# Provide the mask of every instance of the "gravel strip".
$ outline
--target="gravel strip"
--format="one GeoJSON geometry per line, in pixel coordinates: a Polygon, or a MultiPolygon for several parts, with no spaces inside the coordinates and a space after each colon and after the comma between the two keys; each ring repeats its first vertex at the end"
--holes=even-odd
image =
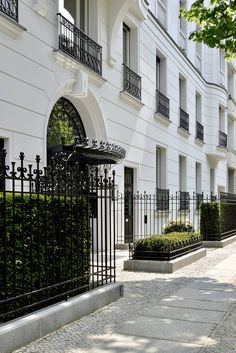
{"type": "MultiPolygon", "coordinates": [[[[123,324],[123,321],[132,320],[143,314],[146,308],[155,304],[160,300],[176,293],[176,291],[185,286],[195,279],[205,277],[206,272],[215,266],[221,261],[225,259],[236,251],[236,244],[232,244],[222,249],[209,250],[206,257],[172,274],[165,274],[122,271],[123,261],[120,257],[122,253],[119,251],[119,259],[117,262],[117,281],[124,283],[125,287],[125,293],[123,298],[109,305],[82,319],[64,327],[33,343],[14,352],[16,353],[81,353],[96,352],[94,345],[101,342],[123,324]]],[[[236,336],[236,305],[232,305],[232,310],[228,313],[214,332],[212,337],[218,339],[217,350],[213,350],[214,346],[208,347],[204,347],[201,353],[236,352],[235,338],[236,336]],[[225,349],[226,341],[227,341],[227,350],[225,349]],[[224,335],[227,331],[228,336],[224,335]]]]}

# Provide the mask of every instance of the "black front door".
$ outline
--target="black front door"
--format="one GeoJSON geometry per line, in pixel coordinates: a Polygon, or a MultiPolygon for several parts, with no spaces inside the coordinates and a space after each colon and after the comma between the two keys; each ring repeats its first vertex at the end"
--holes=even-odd
{"type": "Polygon", "coordinates": [[[133,241],[133,199],[134,185],[133,187],[134,180],[133,169],[131,168],[125,167],[124,172],[124,191],[125,205],[124,209],[125,229],[125,243],[127,243],[133,241]]]}

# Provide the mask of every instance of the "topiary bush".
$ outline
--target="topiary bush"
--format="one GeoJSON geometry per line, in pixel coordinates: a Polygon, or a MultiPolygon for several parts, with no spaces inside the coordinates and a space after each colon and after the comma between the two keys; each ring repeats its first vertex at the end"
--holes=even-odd
{"type": "Polygon", "coordinates": [[[194,232],[194,227],[189,221],[185,220],[186,221],[180,220],[172,220],[168,222],[167,225],[164,226],[164,231],[163,229],[164,234],[166,234],[174,232],[194,232]]]}
{"type": "Polygon", "coordinates": [[[219,202],[211,202],[207,203],[202,203],[200,207],[200,231],[203,236],[203,240],[220,240],[221,238],[221,206],[219,202]]]}

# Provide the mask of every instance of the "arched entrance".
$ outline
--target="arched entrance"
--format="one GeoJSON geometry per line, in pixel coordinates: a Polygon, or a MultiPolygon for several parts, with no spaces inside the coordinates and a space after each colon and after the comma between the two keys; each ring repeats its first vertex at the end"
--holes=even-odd
{"type": "Polygon", "coordinates": [[[78,112],[72,103],[68,99],[61,97],[55,104],[50,115],[47,131],[47,156],[48,160],[59,150],[60,146],[65,145],[69,145],[74,144],[75,137],[78,137],[81,141],[85,139],[86,135],[83,123],[81,118],[78,112]]]}

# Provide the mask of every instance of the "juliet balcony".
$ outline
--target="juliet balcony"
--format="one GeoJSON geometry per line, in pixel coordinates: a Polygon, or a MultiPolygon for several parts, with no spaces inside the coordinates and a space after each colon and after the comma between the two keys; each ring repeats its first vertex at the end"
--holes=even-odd
{"type": "Polygon", "coordinates": [[[197,121],[196,122],[196,138],[202,141],[203,143],[204,139],[204,126],[200,123],[197,121]]]}
{"type": "Polygon", "coordinates": [[[58,18],[59,40],[59,50],[65,53],[97,74],[102,76],[102,47],[99,45],[87,35],[64,17],[61,13],[57,14],[58,18]]]}
{"type": "Polygon", "coordinates": [[[227,147],[227,134],[223,133],[225,132],[219,131],[219,147],[222,147],[226,149],[227,147]]]}
{"type": "Polygon", "coordinates": [[[132,96],[140,101],[141,101],[141,77],[132,70],[125,64],[123,64],[123,91],[126,92],[132,96]]]}
{"type": "Polygon", "coordinates": [[[165,118],[169,119],[169,113],[170,107],[169,102],[169,98],[168,98],[158,90],[156,92],[156,113],[158,113],[165,117],[165,118]]]}
{"type": "Polygon", "coordinates": [[[9,17],[17,22],[18,22],[18,0],[0,0],[0,13],[2,13],[9,17]]]}
{"type": "Polygon", "coordinates": [[[180,120],[179,127],[180,128],[187,132],[188,134],[189,132],[189,114],[186,112],[181,108],[180,109],[180,113],[179,111],[180,116],[180,120]]]}

